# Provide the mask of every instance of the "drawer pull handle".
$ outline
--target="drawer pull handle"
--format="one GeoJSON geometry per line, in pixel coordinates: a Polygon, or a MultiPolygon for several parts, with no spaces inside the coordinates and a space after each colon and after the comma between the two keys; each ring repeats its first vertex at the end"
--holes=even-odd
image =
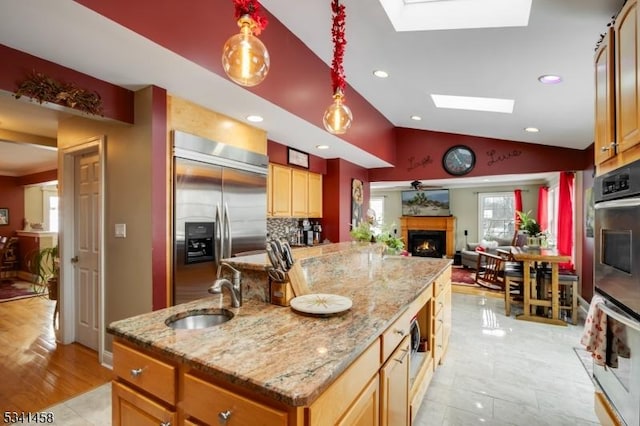
{"type": "Polygon", "coordinates": [[[408,354],[409,352],[409,350],[407,349],[403,349],[402,352],[404,352],[400,359],[394,358],[395,361],[401,364],[405,361],[404,360],[408,354]]]}
{"type": "Polygon", "coordinates": [[[135,368],[137,369],[132,369],[130,372],[131,376],[135,378],[140,376],[142,374],[143,370],[142,368],[135,368]]]}
{"type": "Polygon", "coordinates": [[[227,411],[221,412],[218,415],[219,424],[222,425],[226,425],[228,420],[231,418],[232,412],[229,410],[225,410],[227,411]]]}
{"type": "Polygon", "coordinates": [[[445,305],[441,302],[439,302],[439,306],[442,307],[445,305]]]}
{"type": "Polygon", "coordinates": [[[401,337],[405,335],[405,332],[403,330],[399,329],[394,329],[394,333],[400,335],[401,337]]]}
{"type": "Polygon", "coordinates": [[[165,422],[162,422],[158,425],[161,426],[171,426],[171,422],[169,421],[165,422]]]}
{"type": "Polygon", "coordinates": [[[442,319],[438,319],[438,321],[441,325],[443,322],[443,320],[442,319]]]}

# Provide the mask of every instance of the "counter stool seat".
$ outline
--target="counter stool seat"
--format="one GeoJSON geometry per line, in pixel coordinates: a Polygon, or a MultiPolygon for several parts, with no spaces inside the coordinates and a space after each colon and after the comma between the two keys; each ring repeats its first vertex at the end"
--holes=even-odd
{"type": "MultiPolygon", "coordinates": [[[[504,272],[505,286],[505,316],[511,316],[511,305],[514,303],[519,303],[523,301],[525,292],[532,286],[524,286],[524,274],[522,266],[519,262],[507,262],[504,272]]],[[[535,270],[531,269],[530,272],[530,282],[535,283],[537,276],[535,270]]]]}

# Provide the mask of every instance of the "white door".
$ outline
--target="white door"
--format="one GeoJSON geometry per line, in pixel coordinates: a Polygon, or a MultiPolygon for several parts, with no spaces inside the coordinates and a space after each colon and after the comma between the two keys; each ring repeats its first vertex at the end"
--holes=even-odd
{"type": "Polygon", "coordinates": [[[98,152],[93,152],[75,156],[75,186],[74,190],[75,220],[74,228],[75,242],[75,266],[74,277],[76,342],[98,351],[99,331],[99,243],[99,209],[100,167],[98,152]]]}

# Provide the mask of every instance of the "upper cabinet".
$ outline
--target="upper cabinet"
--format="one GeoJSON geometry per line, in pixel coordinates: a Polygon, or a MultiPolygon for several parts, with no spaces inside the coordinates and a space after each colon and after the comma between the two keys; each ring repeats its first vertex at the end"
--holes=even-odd
{"type": "Polygon", "coordinates": [[[267,217],[322,218],[322,175],[276,164],[270,164],[267,186],[268,195],[267,206],[267,217]]]}
{"type": "Polygon", "coordinates": [[[636,160],[640,159],[640,34],[638,30],[638,17],[637,0],[628,0],[617,17],[613,29],[608,31],[596,52],[595,61],[595,83],[596,87],[595,118],[595,161],[598,175],[612,170],[636,160]]]}
{"type": "Polygon", "coordinates": [[[613,29],[610,28],[596,52],[595,59],[595,79],[596,91],[595,114],[595,164],[600,164],[611,158],[615,155],[615,90],[614,67],[614,44],[613,29]]]}

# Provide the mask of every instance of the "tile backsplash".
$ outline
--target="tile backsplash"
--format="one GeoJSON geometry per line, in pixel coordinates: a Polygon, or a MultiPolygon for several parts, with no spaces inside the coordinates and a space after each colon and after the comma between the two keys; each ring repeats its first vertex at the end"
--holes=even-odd
{"type": "Polygon", "coordinates": [[[278,239],[285,239],[290,240],[294,236],[299,224],[300,219],[296,218],[267,218],[267,228],[268,238],[271,239],[275,238],[278,239]]]}

